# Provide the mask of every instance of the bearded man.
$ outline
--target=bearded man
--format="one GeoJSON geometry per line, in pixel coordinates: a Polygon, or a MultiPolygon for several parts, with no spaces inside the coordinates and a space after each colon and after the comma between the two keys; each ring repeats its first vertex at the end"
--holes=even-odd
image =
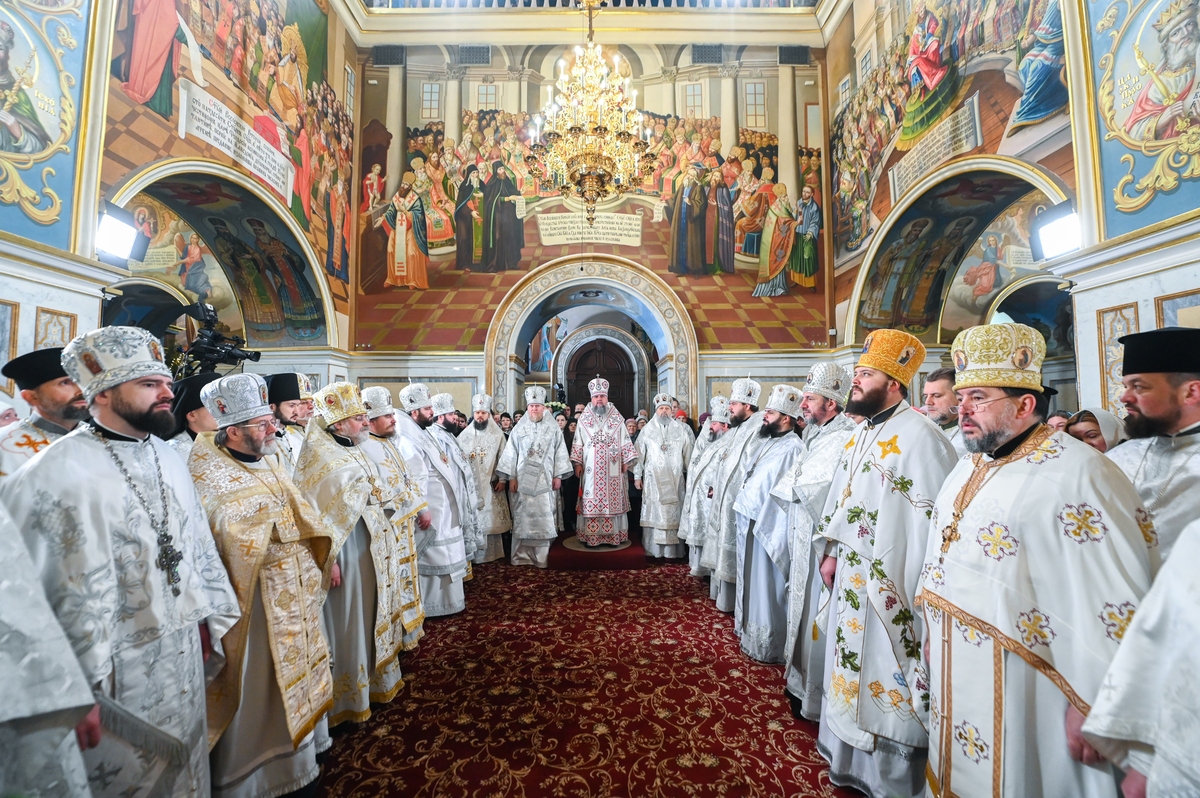
{"type": "Polygon", "coordinates": [[[1122,402],[1128,411],[1124,426],[1131,439],[1106,453],[1129,477],[1137,489],[1144,507],[1151,515],[1158,538],[1158,548],[1163,561],[1169,557],[1175,541],[1185,526],[1200,515],[1200,329],[1164,328],[1154,331],[1128,335],[1119,339],[1124,346],[1122,402]]]}
{"type": "Polygon", "coordinates": [[[957,335],[952,345],[963,435],[973,456],[960,460],[939,491],[933,506],[918,598],[926,622],[925,655],[929,665],[929,763],[926,773],[932,795],[989,795],[1005,797],[1118,798],[1113,770],[1082,737],[1080,729],[1104,682],[1112,658],[1129,644],[1127,630],[1152,580],[1158,557],[1143,537],[1153,529],[1131,485],[1118,468],[1091,447],[1043,424],[1050,401],[1040,373],[1046,349],[1042,335],[1030,327],[1012,323],[975,326],[957,335]]]}
{"type": "Polygon", "coordinates": [[[1162,61],[1155,71],[1155,79],[1147,81],[1136,97],[1129,115],[1125,122],[1125,131],[1138,140],[1163,140],[1177,137],[1181,131],[1180,122],[1191,122],[1197,112],[1196,107],[1185,105],[1192,96],[1195,83],[1197,45],[1200,40],[1200,28],[1197,21],[1197,3],[1193,0],[1175,0],[1164,10],[1153,24],[1162,53],[1162,61]]]}
{"type": "Polygon", "coordinates": [[[752,658],[764,662],[783,662],[787,630],[787,581],[790,570],[790,557],[788,545],[790,495],[781,498],[773,494],[774,486],[804,452],[805,447],[795,429],[795,420],[800,413],[801,391],[793,386],[783,384],[773,386],[757,436],[765,440],[748,465],[743,485],[734,503],[737,527],[737,574],[735,608],[735,631],[739,630],[742,651],[752,658]]]}
{"type": "Polygon", "coordinates": [[[710,413],[697,438],[687,472],[687,482],[680,518],[679,539],[687,544],[691,576],[707,576],[710,570],[701,565],[703,549],[707,539],[707,521],[710,511],[715,479],[721,462],[722,443],[729,428],[729,400],[723,396],[715,396],[710,401],[710,413]]]}
{"type": "Polygon", "coordinates": [[[270,407],[277,422],[277,434],[279,441],[278,452],[285,462],[289,471],[293,472],[304,441],[305,425],[312,412],[311,402],[304,399],[303,394],[307,378],[297,373],[287,372],[269,376],[265,378],[268,385],[270,407]]]}
{"type": "Polygon", "coordinates": [[[464,515],[456,489],[461,493],[457,471],[452,467],[449,457],[429,431],[434,422],[433,406],[428,387],[421,383],[412,383],[399,392],[404,414],[396,416],[398,447],[423,490],[431,515],[431,523],[417,539],[419,588],[424,612],[428,618],[458,613],[466,607],[463,581],[467,575],[467,560],[463,529],[464,515]]]}
{"type": "Polygon", "coordinates": [[[477,394],[472,397],[473,420],[458,436],[458,443],[467,459],[475,477],[477,492],[483,504],[479,512],[481,532],[485,541],[476,551],[474,561],[478,563],[490,562],[504,558],[504,535],[514,528],[503,478],[496,471],[507,440],[504,433],[491,417],[492,397],[486,394],[477,394]]]}
{"type": "Polygon", "coordinates": [[[660,393],[654,397],[655,413],[642,432],[637,436],[636,449],[639,456],[633,467],[635,489],[643,492],[640,516],[643,535],[643,546],[648,557],[675,559],[685,556],[685,544],[680,541],[678,534],[686,481],[685,474],[691,458],[694,439],[691,430],[672,416],[673,409],[670,394],[660,393]]]}
{"type": "Polygon", "coordinates": [[[938,428],[906,402],[907,388],[925,358],[925,346],[913,335],[898,330],[876,330],[867,336],[854,374],[848,411],[865,416],[845,450],[829,490],[816,543],[826,555],[819,567],[825,586],[833,591],[825,624],[833,639],[826,649],[824,693],[818,749],[830,763],[830,777],[834,784],[853,786],[876,798],[922,794],[927,733],[923,724],[929,689],[920,649],[923,628],[913,609],[929,528],[929,511],[944,479],[956,462],[955,451],[938,428]]]}
{"type": "Polygon", "coordinates": [[[960,458],[968,453],[959,423],[957,408],[957,399],[954,392],[955,371],[951,368],[941,368],[929,373],[922,390],[924,401],[925,415],[938,426],[950,441],[960,458]]]}
{"type": "Polygon", "coordinates": [[[630,509],[625,472],[637,458],[636,450],[628,435],[620,412],[608,403],[609,382],[598,377],[588,383],[592,402],[583,410],[578,422],[570,456],[576,475],[583,480],[577,515],[584,521],[577,529],[577,538],[587,546],[619,545],[628,540],[628,513],[630,509]]]}
{"type": "Polygon", "coordinates": [[[711,571],[710,594],[721,612],[732,613],[735,609],[737,574],[737,533],[735,503],[755,454],[766,439],[758,435],[764,415],[756,406],[762,391],[760,384],[746,377],[733,382],[729,406],[731,428],[716,478],[700,564],[711,571]]]}
{"type": "Polygon", "coordinates": [[[143,328],[104,327],[76,337],[63,351],[60,364],[83,393],[92,418],[47,448],[0,487],[0,499],[9,509],[31,555],[35,571],[98,701],[76,729],[87,772],[110,776],[90,783],[95,797],[153,793],[181,798],[211,793],[203,669],[214,642],[223,639],[239,617],[238,601],[221,560],[187,466],[162,439],[173,431],[171,372],[163,361],[161,343],[143,328]],[[159,742],[174,738],[169,750],[159,742]]]}
{"type": "Polygon", "coordinates": [[[818,569],[820,558],[813,546],[830,486],[836,469],[857,424],[843,413],[843,404],[851,382],[851,374],[835,363],[826,361],[815,363],[803,388],[801,411],[807,424],[804,435],[806,450],[797,460],[793,468],[774,488],[773,494],[790,502],[788,540],[790,563],[787,633],[785,644],[786,691],[795,717],[819,722],[822,700],[826,639],[816,622],[817,611],[822,602],[824,587],[818,569]]]}
{"type": "Polygon", "coordinates": [[[412,577],[401,572],[401,530],[389,519],[390,497],[385,492],[379,469],[360,447],[369,438],[367,413],[356,386],[336,381],[313,395],[320,417],[309,424],[295,472],[295,481],[333,535],[331,589],[324,606],[324,620],[333,659],[334,694],[329,723],[330,728],[346,721],[360,723],[371,717],[370,703],[388,703],[403,685],[397,657],[403,643],[404,627],[394,621],[399,615],[404,581],[412,577]]]}
{"type": "Polygon", "coordinates": [[[485,546],[480,526],[479,513],[483,506],[482,500],[477,490],[474,473],[456,438],[459,431],[452,395],[443,393],[434,395],[431,399],[434,423],[428,430],[448,458],[454,478],[454,494],[458,502],[463,531],[465,554],[468,561],[467,578],[472,578],[471,562],[479,549],[485,546]]]}
{"type": "Polygon", "coordinates": [[[36,454],[74,429],[80,421],[90,417],[86,401],[78,386],[69,378],[60,363],[62,348],[48,348],[31,352],[11,360],[0,369],[0,374],[14,380],[22,398],[33,410],[29,417],[0,429],[0,484],[36,454]]]}
{"type": "Polygon", "coordinates": [[[516,425],[508,438],[496,470],[502,486],[513,491],[513,541],[511,561],[513,565],[533,565],[540,568],[546,568],[549,549],[557,535],[556,513],[558,494],[562,481],[572,470],[562,431],[545,412],[546,390],[540,386],[532,386],[525,389],[527,412],[516,425]]]}
{"type": "Polygon", "coordinates": [[[201,396],[202,389],[211,382],[214,382],[222,376],[214,372],[207,372],[190,376],[176,381],[172,386],[174,397],[171,408],[176,424],[175,435],[167,441],[186,462],[190,455],[197,435],[203,432],[215,432],[218,428],[216,420],[204,405],[201,396]]]}
{"type": "Polygon", "coordinates": [[[274,794],[313,782],[319,775],[318,753],[330,746],[325,715],[334,704],[329,649],[321,628],[321,612],[332,573],[332,534],[290,478],[287,466],[273,456],[279,448],[274,414],[269,405],[267,383],[258,374],[230,374],[208,383],[200,393],[219,431],[198,434],[188,464],[236,595],[241,617],[223,640],[224,662],[207,689],[208,727],[214,796],[257,796],[274,794]]]}

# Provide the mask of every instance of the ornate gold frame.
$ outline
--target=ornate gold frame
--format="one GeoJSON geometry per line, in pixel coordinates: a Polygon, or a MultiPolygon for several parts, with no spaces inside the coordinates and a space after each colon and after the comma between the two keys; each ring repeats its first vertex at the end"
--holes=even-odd
{"type": "Polygon", "coordinates": [[[1139,302],[1133,302],[1096,310],[1097,340],[1101,389],[1101,405],[1103,409],[1117,412],[1109,405],[1109,377],[1107,365],[1105,359],[1105,340],[1103,324],[1104,314],[1129,308],[1133,309],[1133,320],[1136,327],[1132,332],[1140,332],[1139,302]]]}
{"type": "Polygon", "coordinates": [[[1200,288],[1196,288],[1161,296],[1155,298],[1155,306],[1156,328],[1160,329],[1165,326],[1164,312],[1164,306],[1167,301],[1184,297],[1191,296],[1200,295],[1200,288]]]}
{"type": "MultiPolygon", "coordinates": [[[[12,318],[9,342],[0,341],[0,346],[7,344],[7,354],[6,361],[11,360],[17,356],[19,339],[20,303],[1,299],[0,304],[12,308],[12,318]]],[[[15,397],[15,380],[6,378],[0,386],[0,390],[11,397],[15,397]]]]}

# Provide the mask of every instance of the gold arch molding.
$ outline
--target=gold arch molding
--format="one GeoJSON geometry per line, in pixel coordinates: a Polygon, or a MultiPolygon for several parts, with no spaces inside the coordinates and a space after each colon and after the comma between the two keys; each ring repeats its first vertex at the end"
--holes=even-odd
{"type": "Polygon", "coordinates": [[[873,236],[861,262],[847,309],[844,336],[838,343],[845,345],[857,343],[858,312],[863,291],[879,250],[891,229],[908,209],[927,192],[949,178],[984,171],[996,172],[1023,179],[1033,188],[1040,190],[1057,205],[1069,198],[1068,189],[1059,178],[1039,165],[1011,157],[995,155],[977,155],[963,157],[950,161],[925,176],[895,203],[873,236]]]}
{"type": "Polygon", "coordinates": [[[631,260],[617,256],[591,253],[582,253],[551,260],[531,270],[502,299],[489,327],[485,344],[486,384],[494,399],[494,407],[512,410],[515,397],[510,395],[510,356],[517,356],[520,343],[517,338],[524,323],[543,299],[564,289],[580,286],[610,287],[634,296],[645,306],[666,334],[669,348],[662,356],[672,355],[674,364],[674,393],[690,407],[697,407],[698,387],[698,343],[694,327],[684,305],[670,286],[651,270],[631,260]]]}
{"type": "Polygon", "coordinates": [[[589,342],[602,339],[615,343],[630,357],[631,363],[635,368],[635,390],[636,400],[635,409],[648,408],[650,404],[650,394],[649,387],[651,374],[649,356],[641,344],[631,333],[618,327],[607,324],[590,324],[571,331],[556,349],[552,358],[550,372],[554,381],[566,388],[566,377],[571,361],[575,354],[589,342]]]}
{"type": "MultiPolygon", "coordinates": [[[[136,172],[132,172],[110,190],[110,202],[122,208],[136,195],[158,181],[171,177],[200,174],[220,177],[250,192],[265,204],[291,233],[299,245],[320,292],[329,349],[341,348],[338,321],[324,270],[307,236],[286,207],[269,191],[247,174],[217,161],[192,158],[170,158],[155,162],[136,172]]],[[[267,352],[277,348],[258,347],[267,352]]],[[[287,347],[288,352],[295,351],[287,347]]]]}

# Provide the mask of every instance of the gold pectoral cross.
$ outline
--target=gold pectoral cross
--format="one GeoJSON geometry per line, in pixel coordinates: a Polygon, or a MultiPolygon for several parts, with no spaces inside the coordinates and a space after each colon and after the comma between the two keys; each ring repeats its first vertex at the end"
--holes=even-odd
{"type": "Polygon", "coordinates": [[[953,519],[951,523],[942,530],[942,543],[940,551],[942,555],[939,559],[939,565],[944,560],[944,556],[948,551],[952,543],[961,539],[958,529],[958,523],[961,519],[961,514],[957,511],[953,513],[953,519]]]}
{"type": "Polygon", "coordinates": [[[851,498],[852,492],[852,486],[848,483],[842,492],[841,497],[840,506],[844,507],[845,503],[851,498]]]}

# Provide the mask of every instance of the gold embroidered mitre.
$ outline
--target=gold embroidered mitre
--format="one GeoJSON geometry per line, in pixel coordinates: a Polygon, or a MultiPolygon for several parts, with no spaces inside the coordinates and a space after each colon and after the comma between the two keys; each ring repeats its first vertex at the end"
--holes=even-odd
{"type": "Polygon", "coordinates": [[[347,382],[335,382],[314,393],[313,398],[316,411],[320,414],[326,425],[331,425],[350,417],[358,415],[367,415],[367,409],[364,405],[357,387],[347,382]]]}
{"type": "Polygon", "coordinates": [[[857,367],[871,368],[882,372],[906,385],[910,383],[925,359],[926,349],[919,339],[904,331],[889,329],[880,329],[872,332],[865,339],[857,367]]]}
{"type": "Polygon", "coordinates": [[[1041,368],[1046,352],[1045,340],[1041,334],[1029,326],[1013,323],[978,325],[958,333],[952,345],[952,353],[956,371],[955,390],[976,387],[1021,388],[1043,393],[1041,368]]]}

